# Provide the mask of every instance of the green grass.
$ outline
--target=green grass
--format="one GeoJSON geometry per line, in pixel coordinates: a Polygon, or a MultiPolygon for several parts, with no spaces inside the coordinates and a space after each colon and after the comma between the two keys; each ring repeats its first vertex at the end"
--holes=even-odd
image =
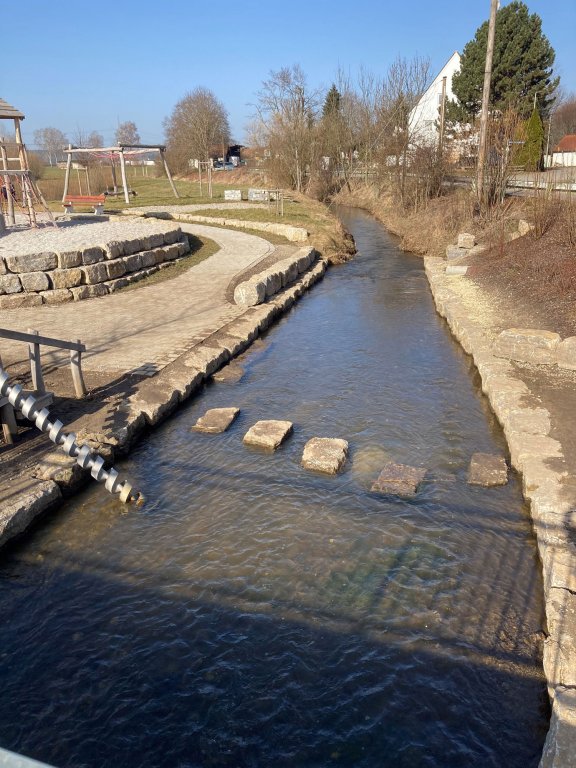
{"type": "Polygon", "coordinates": [[[191,253],[181,259],[143,279],[117,290],[124,292],[134,290],[151,285],[157,284],[177,277],[203,261],[217,252],[221,248],[216,242],[208,238],[200,237],[189,235],[191,243],[191,253]]]}

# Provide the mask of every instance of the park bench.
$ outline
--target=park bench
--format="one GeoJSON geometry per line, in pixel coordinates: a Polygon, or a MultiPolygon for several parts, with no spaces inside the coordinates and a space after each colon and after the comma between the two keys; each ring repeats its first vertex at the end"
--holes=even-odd
{"type": "MultiPolygon", "coordinates": [[[[27,343],[32,386],[32,390],[25,390],[25,394],[34,394],[40,407],[45,407],[53,403],[53,393],[46,390],[42,373],[40,350],[41,345],[61,349],[69,350],[72,379],[76,397],[81,398],[85,396],[87,392],[82,373],[81,362],[82,352],[86,352],[86,346],[79,341],[73,342],[42,336],[35,330],[31,329],[26,333],[0,328],[0,338],[27,343]]],[[[0,426],[3,433],[5,443],[9,444],[13,443],[17,430],[16,415],[14,409],[6,397],[0,396],[0,426]]],[[[3,362],[0,357],[0,370],[3,362]]]]}
{"type": "Polygon", "coordinates": [[[106,198],[104,195],[90,196],[84,196],[80,195],[76,196],[71,195],[67,195],[63,201],[63,205],[67,214],[72,213],[75,206],[93,206],[95,214],[103,214],[104,204],[106,198]]]}

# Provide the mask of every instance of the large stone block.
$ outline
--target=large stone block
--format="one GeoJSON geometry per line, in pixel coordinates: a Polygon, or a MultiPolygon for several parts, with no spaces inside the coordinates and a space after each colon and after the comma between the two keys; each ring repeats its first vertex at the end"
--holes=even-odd
{"type": "Polygon", "coordinates": [[[6,256],[5,259],[8,269],[12,272],[19,273],[37,271],[46,271],[54,269],[58,266],[58,258],[56,253],[52,252],[43,252],[24,255],[6,256]]]}
{"type": "Polygon", "coordinates": [[[535,435],[548,435],[551,428],[550,415],[547,409],[538,407],[534,408],[524,406],[520,408],[512,408],[506,412],[504,418],[506,427],[516,432],[523,432],[535,435]]]}
{"type": "Polygon", "coordinates": [[[240,409],[236,407],[231,407],[227,408],[216,408],[208,410],[204,415],[198,419],[196,423],[192,428],[193,430],[205,433],[217,434],[226,431],[240,413],[240,409]]]}
{"type": "Polygon", "coordinates": [[[526,220],[521,219],[518,223],[518,233],[520,236],[524,236],[530,232],[535,229],[535,225],[531,223],[526,220]]]}
{"type": "Polygon", "coordinates": [[[83,279],[87,285],[92,285],[103,282],[108,279],[107,265],[103,263],[94,264],[82,267],[83,279]]]}
{"type": "Polygon", "coordinates": [[[488,487],[504,485],[508,482],[508,470],[505,459],[500,456],[482,453],[477,453],[472,456],[470,464],[468,476],[468,483],[488,487]]]}
{"type": "Polygon", "coordinates": [[[57,484],[51,481],[41,481],[34,479],[27,478],[22,480],[17,479],[11,482],[10,490],[11,494],[8,499],[4,499],[0,511],[0,546],[4,545],[9,539],[23,532],[32,522],[39,515],[60,500],[61,492],[57,484]]]}
{"type": "Polygon", "coordinates": [[[109,241],[104,247],[105,252],[108,259],[115,259],[120,257],[124,255],[124,243],[121,241],[109,241]]]}
{"type": "Polygon", "coordinates": [[[125,241],[124,242],[124,251],[125,255],[130,255],[137,252],[142,250],[142,243],[140,239],[137,238],[125,241]]]}
{"type": "Polygon", "coordinates": [[[161,233],[157,233],[149,235],[150,248],[153,249],[158,247],[162,247],[164,243],[164,235],[161,233]]]}
{"type": "Polygon", "coordinates": [[[180,254],[179,245],[178,243],[174,243],[164,248],[164,260],[170,261],[178,258],[180,254]]]}
{"type": "Polygon", "coordinates": [[[64,288],[49,290],[44,291],[40,294],[43,300],[43,303],[51,305],[66,303],[74,300],[71,290],[64,288]]]}
{"type": "Polygon", "coordinates": [[[255,306],[263,302],[266,297],[266,286],[264,282],[258,279],[254,278],[253,279],[243,282],[236,286],[234,293],[234,300],[237,305],[248,306],[255,306]]]}
{"type": "Polygon", "coordinates": [[[0,275],[5,275],[7,272],[7,268],[5,264],[4,260],[0,255],[0,275]]]}
{"type": "Polygon", "coordinates": [[[556,362],[560,368],[571,370],[576,370],[576,336],[569,337],[560,342],[556,350],[556,362]]]}
{"type": "Polygon", "coordinates": [[[164,233],[164,241],[166,245],[170,245],[175,243],[181,239],[181,230],[178,226],[177,228],[168,231],[164,233]]]}
{"type": "Polygon", "coordinates": [[[289,285],[293,282],[298,278],[298,265],[297,261],[291,261],[287,263],[285,261],[278,265],[277,266],[279,269],[282,276],[282,283],[284,287],[289,285]]]}
{"type": "Polygon", "coordinates": [[[72,288],[81,284],[83,276],[81,268],[75,268],[54,270],[48,274],[53,288],[56,289],[72,288]]]}
{"type": "Polygon", "coordinates": [[[556,360],[556,352],[562,338],[556,333],[542,330],[513,328],[501,332],[494,345],[493,351],[495,355],[518,361],[539,364],[554,364],[556,360]]]}
{"type": "Polygon", "coordinates": [[[80,266],[82,262],[82,256],[79,250],[75,250],[71,251],[62,252],[58,253],[58,268],[63,269],[68,269],[80,266]]]}
{"type": "Polygon", "coordinates": [[[148,251],[143,251],[137,255],[140,260],[141,266],[143,268],[147,268],[156,265],[156,255],[154,250],[146,250],[148,251]]]}
{"type": "Polygon", "coordinates": [[[7,295],[0,295],[0,308],[5,310],[10,309],[33,307],[39,306],[43,303],[40,294],[36,293],[22,293],[7,295]]]}
{"type": "Polygon", "coordinates": [[[301,464],[304,468],[326,474],[335,474],[339,472],[346,461],[348,450],[348,441],[336,438],[326,438],[314,437],[307,442],[304,448],[301,464]]]}
{"type": "Polygon", "coordinates": [[[555,690],[550,725],[540,762],[539,768],[574,768],[576,764],[576,689],[559,686],[555,690]]]}
{"type": "Polygon", "coordinates": [[[476,238],[473,234],[467,233],[461,233],[458,235],[457,244],[458,248],[471,249],[476,245],[476,238]]]}
{"type": "Polygon", "coordinates": [[[424,479],[427,471],[423,468],[418,468],[389,462],[382,469],[378,477],[371,487],[372,492],[390,495],[395,495],[408,498],[414,497],[417,493],[420,485],[424,479]]]}
{"type": "Polygon", "coordinates": [[[5,275],[0,275],[0,295],[19,293],[22,289],[22,285],[18,276],[14,274],[9,274],[5,275]]]}
{"type": "Polygon", "coordinates": [[[83,300],[91,298],[95,298],[104,296],[108,294],[108,289],[104,282],[92,285],[84,285],[70,289],[73,295],[75,301],[83,300]]]}
{"type": "Polygon", "coordinates": [[[85,265],[91,265],[96,264],[105,260],[106,256],[103,247],[94,246],[92,247],[84,248],[82,252],[82,263],[85,265]]]}
{"type": "Polygon", "coordinates": [[[230,355],[227,349],[208,346],[209,345],[202,345],[194,348],[190,354],[183,360],[185,366],[204,371],[207,376],[211,375],[230,359],[230,355]]]}
{"type": "Polygon", "coordinates": [[[125,270],[128,272],[132,272],[139,271],[143,266],[142,261],[141,254],[132,254],[134,255],[127,256],[122,259],[125,266],[125,270]]]}
{"type": "Polygon", "coordinates": [[[31,292],[37,292],[49,289],[50,283],[47,274],[43,272],[31,272],[27,273],[21,273],[20,278],[24,291],[31,292]]]}
{"type": "Polygon", "coordinates": [[[262,420],[257,422],[248,430],[243,439],[243,443],[247,445],[261,448],[270,451],[275,451],[291,433],[293,429],[293,425],[290,421],[274,420],[262,420]]]}
{"type": "Polygon", "coordinates": [[[107,261],[106,264],[107,277],[111,280],[122,277],[127,271],[124,259],[118,257],[118,259],[107,261]]]}
{"type": "Polygon", "coordinates": [[[462,248],[455,245],[449,245],[446,249],[446,256],[448,260],[456,260],[469,255],[468,249],[462,248]]]}

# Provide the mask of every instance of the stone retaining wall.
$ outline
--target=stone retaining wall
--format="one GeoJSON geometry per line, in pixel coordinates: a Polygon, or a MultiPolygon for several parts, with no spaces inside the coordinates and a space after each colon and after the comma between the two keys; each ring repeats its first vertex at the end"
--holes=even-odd
{"type": "Polygon", "coordinates": [[[525,383],[516,376],[513,362],[496,355],[491,341],[481,325],[470,319],[459,299],[457,285],[463,278],[446,276],[444,259],[427,257],[425,266],[437,310],[446,320],[454,336],[473,358],[482,380],[482,386],[503,429],[509,446],[511,463],[522,475],[523,492],[529,502],[543,571],[543,580],[548,634],[544,646],[544,669],[553,706],[551,725],[540,764],[542,768],[565,768],[576,766],[576,514],[566,486],[568,474],[565,468],[561,444],[550,436],[550,415],[544,408],[527,406],[525,398],[531,393],[525,383]]]}
{"type": "Polygon", "coordinates": [[[105,295],[147,276],[189,253],[190,249],[188,240],[179,227],[175,226],[160,232],[151,232],[139,237],[123,240],[112,240],[100,245],[84,245],[65,250],[54,250],[0,255],[0,309],[36,306],[43,304],[57,304],[105,295]]]}
{"type": "Polygon", "coordinates": [[[236,286],[234,293],[234,300],[237,305],[250,306],[256,306],[290,285],[297,279],[299,275],[305,273],[315,262],[318,255],[314,248],[308,246],[298,250],[291,256],[277,263],[273,266],[236,286]]]}
{"type": "Polygon", "coordinates": [[[202,223],[214,225],[247,229],[273,234],[284,237],[291,242],[301,243],[308,240],[309,233],[305,228],[279,223],[253,221],[242,219],[233,219],[199,215],[178,213],[180,214],[174,214],[173,218],[180,221],[188,221],[196,223],[202,223]]]}

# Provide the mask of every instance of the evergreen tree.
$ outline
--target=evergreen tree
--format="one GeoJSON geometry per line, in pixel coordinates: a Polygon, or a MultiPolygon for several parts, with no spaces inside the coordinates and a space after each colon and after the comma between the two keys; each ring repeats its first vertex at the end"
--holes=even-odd
{"type": "Polygon", "coordinates": [[[518,155],[518,159],[520,164],[524,165],[525,169],[531,171],[541,170],[542,164],[542,160],[544,141],[544,126],[538,110],[534,108],[530,118],[527,122],[524,129],[525,141],[518,155]]]}
{"type": "MultiPolygon", "coordinates": [[[[536,14],[530,14],[525,3],[518,0],[514,0],[497,12],[496,21],[490,102],[491,108],[503,111],[508,108],[514,108],[522,117],[530,115],[536,95],[541,114],[547,117],[554,101],[554,94],[560,78],[553,78],[552,67],[555,57],[555,53],[548,40],[542,33],[540,17],[536,14]]],[[[467,43],[463,51],[460,71],[453,76],[452,88],[458,103],[450,102],[448,106],[448,119],[455,121],[471,121],[480,112],[481,106],[488,32],[488,21],[479,27],[473,40],[467,43]]]]}
{"type": "Polygon", "coordinates": [[[323,107],[322,114],[324,118],[332,117],[340,113],[341,95],[334,83],[333,83],[326,96],[323,107]]]}

